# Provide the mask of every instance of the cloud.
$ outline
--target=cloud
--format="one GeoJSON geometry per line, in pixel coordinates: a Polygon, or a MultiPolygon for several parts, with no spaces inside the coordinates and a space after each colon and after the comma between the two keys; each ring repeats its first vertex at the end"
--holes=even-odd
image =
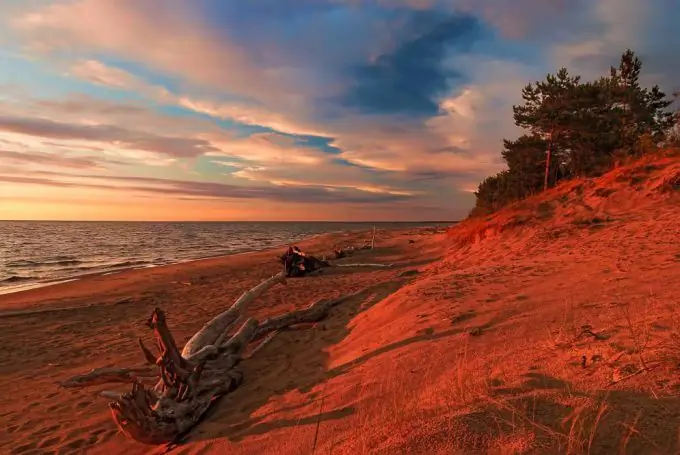
{"type": "Polygon", "coordinates": [[[195,157],[211,151],[218,151],[210,142],[199,139],[168,136],[164,137],[137,131],[124,129],[113,125],[89,125],[60,123],[45,119],[18,117],[0,116],[0,132],[7,132],[52,139],[69,140],[79,140],[110,144],[133,150],[139,150],[174,157],[195,157]]]}
{"type": "MultiPolygon", "coordinates": [[[[19,14],[11,21],[13,28],[22,35],[31,51],[49,54],[67,49],[71,53],[104,52],[141,62],[153,70],[188,79],[193,85],[210,87],[257,100],[288,100],[297,96],[300,90],[299,74],[271,58],[277,54],[263,49],[258,56],[249,51],[222,27],[206,24],[206,18],[200,11],[210,3],[175,0],[164,1],[163,7],[135,0],[77,0],[51,4],[31,9],[19,14]]],[[[229,17],[222,15],[224,21],[229,17]]]]}
{"type": "Polygon", "coordinates": [[[461,74],[445,67],[443,63],[447,50],[454,48],[459,52],[467,50],[477,38],[480,32],[478,20],[472,16],[457,14],[443,17],[439,14],[422,11],[412,12],[406,28],[411,30],[406,35],[413,35],[391,52],[378,56],[373,62],[358,66],[353,72],[355,83],[345,97],[343,102],[350,107],[355,107],[367,113],[390,114],[401,113],[421,115],[435,115],[438,109],[437,98],[445,93],[452,79],[461,79],[461,74]]]}
{"type": "Polygon", "coordinates": [[[364,192],[402,196],[415,196],[418,192],[367,182],[366,175],[359,177],[358,172],[339,172],[331,166],[326,166],[321,169],[317,168],[311,173],[297,173],[285,168],[247,167],[236,170],[231,175],[248,180],[264,182],[283,187],[313,187],[337,189],[353,189],[364,192]]]}
{"type": "Polygon", "coordinates": [[[34,185],[62,188],[74,188],[146,193],[185,198],[218,199],[259,199],[272,201],[321,204],[339,203],[352,204],[374,204],[407,199],[407,195],[392,194],[344,188],[325,188],[290,186],[242,186],[211,182],[197,182],[143,177],[99,176],[78,176],[54,173],[47,173],[53,177],[33,177],[10,175],[0,175],[0,183],[8,183],[34,185]]]}
{"type": "Polygon", "coordinates": [[[192,98],[185,96],[178,96],[175,101],[177,105],[199,113],[222,119],[229,119],[242,124],[258,126],[269,128],[278,132],[297,135],[325,136],[329,134],[320,128],[305,124],[305,122],[297,122],[293,120],[287,115],[269,110],[260,106],[235,103],[218,103],[206,100],[192,98]]]}
{"type": "Polygon", "coordinates": [[[161,85],[148,83],[129,72],[104,63],[97,60],[81,60],[71,66],[69,74],[82,80],[95,84],[128,91],[133,91],[153,101],[161,104],[178,106],[200,114],[222,119],[228,119],[246,125],[266,127],[284,133],[300,135],[313,135],[324,136],[324,132],[311,126],[293,121],[286,115],[269,110],[257,103],[232,102],[223,102],[173,93],[161,85]]]}
{"type": "Polygon", "coordinates": [[[140,80],[130,73],[126,71],[106,65],[96,60],[81,60],[75,63],[71,68],[71,74],[82,79],[92,83],[116,88],[129,89],[134,89],[144,85],[140,80]]]}
{"type": "MultiPolygon", "coordinates": [[[[382,8],[402,9],[406,8],[420,11],[445,13],[464,13],[475,16],[500,31],[503,38],[531,40],[536,39],[548,40],[559,39],[563,40],[572,35],[577,35],[582,32],[597,33],[599,25],[596,18],[591,17],[592,7],[602,0],[591,1],[587,0],[517,0],[510,2],[500,0],[376,0],[382,8]],[[579,32],[573,31],[573,25],[580,25],[579,32]]],[[[331,0],[337,3],[368,7],[376,3],[375,0],[331,0]]]]}
{"type": "Polygon", "coordinates": [[[307,167],[318,165],[329,159],[328,155],[316,149],[296,146],[293,138],[276,133],[257,133],[242,139],[235,139],[222,135],[207,135],[203,136],[213,145],[214,150],[208,151],[205,155],[214,157],[221,156],[231,157],[257,163],[284,165],[299,165],[307,167]]]}
{"type": "MultiPolygon", "coordinates": [[[[574,39],[554,44],[550,54],[554,67],[565,66],[577,74],[581,74],[586,78],[595,78],[608,73],[609,66],[618,66],[620,55],[628,48],[633,49],[643,61],[642,80],[644,84],[660,84],[662,89],[670,93],[680,88],[677,75],[680,70],[680,39],[675,32],[680,14],[680,5],[664,0],[653,0],[643,3],[630,0],[598,0],[591,8],[592,15],[600,26],[598,34],[583,34],[575,33],[574,39]]],[[[581,27],[574,29],[579,32],[581,27]]]]}
{"type": "Polygon", "coordinates": [[[41,152],[35,152],[0,150],[0,159],[3,163],[26,164],[32,164],[44,166],[51,166],[76,169],[84,169],[91,170],[103,168],[107,164],[123,164],[120,162],[109,160],[101,157],[87,156],[61,156],[49,153],[41,152]]]}

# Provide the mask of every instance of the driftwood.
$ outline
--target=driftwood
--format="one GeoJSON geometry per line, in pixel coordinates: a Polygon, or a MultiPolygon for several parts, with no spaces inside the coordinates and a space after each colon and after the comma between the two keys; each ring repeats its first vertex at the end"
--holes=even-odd
{"type": "Polygon", "coordinates": [[[114,420],[125,435],[142,443],[155,445],[171,442],[192,428],[218,397],[230,392],[242,383],[242,374],[236,367],[242,359],[246,347],[256,339],[265,339],[249,354],[250,358],[272,339],[280,331],[295,324],[319,321],[328,315],[330,309],[353,295],[334,300],[320,301],[303,310],[295,311],[265,320],[261,323],[249,318],[244,321],[233,335],[227,335],[229,328],[235,326],[247,304],[278,283],[285,283],[284,274],[280,273],[264,281],[242,295],[229,309],[215,317],[194,334],[180,352],[168,327],[163,311],[156,307],[147,323],[154,332],[159,352],[155,355],[140,339],[139,344],[144,358],[150,365],[145,367],[112,369],[96,369],[65,381],[61,385],[68,388],[81,388],[109,383],[132,383],[132,391],[125,393],[110,391],[100,392],[100,396],[110,400],[109,406],[114,420]],[[145,386],[142,379],[157,378],[155,386],[145,386]]]}
{"type": "Polygon", "coordinates": [[[333,266],[336,267],[355,267],[376,268],[390,268],[394,266],[393,264],[388,264],[366,263],[355,263],[353,264],[337,264],[333,266]]]}
{"type": "Polygon", "coordinates": [[[98,385],[110,383],[138,383],[141,377],[157,377],[157,369],[147,366],[144,367],[112,369],[114,368],[101,368],[95,369],[83,375],[77,376],[61,383],[61,386],[65,388],[77,388],[87,386],[98,385]]]}
{"type": "Polygon", "coordinates": [[[233,335],[225,342],[229,328],[237,322],[246,306],[274,285],[285,282],[284,274],[280,273],[264,281],[239,297],[231,307],[208,322],[189,340],[181,353],[167,325],[163,311],[155,309],[147,324],[154,331],[159,353],[155,356],[140,339],[139,345],[144,358],[150,366],[137,368],[97,369],[65,381],[61,385],[68,388],[80,388],[110,383],[132,383],[132,391],[124,393],[108,391],[100,392],[100,396],[112,400],[110,406],[113,418],[123,433],[133,439],[146,444],[160,444],[169,442],[194,426],[217,397],[231,391],[242,382],[242,374],[234,368],[238,363],[245,348],[254,339],[259,327],[257,321],[248,318],[233,335]],[[155,387],[145,387],[142,378],[157,377],[155,387]]]}
{"type": "Polygon", "coordinates": [[[257,286],[241,295],[233,305],[229,309],[212,319],[187,342],[182,352],[182,356],[187,357],[206,346],[214,344],[219,337],[225,333],[240,315],[245,306],[260,296],[275,284],[285,282],[285,274],[282,272],[257,285],[257,286]]]}

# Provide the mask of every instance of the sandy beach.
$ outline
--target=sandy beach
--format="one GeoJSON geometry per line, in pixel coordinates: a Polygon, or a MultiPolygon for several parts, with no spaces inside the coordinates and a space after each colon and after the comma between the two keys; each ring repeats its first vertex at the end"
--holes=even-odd
{"type": "MultiPolygon", "coordinates": [[[[287,285],[277,285],[247,308],[246,314],[259,319],[304,307],[317,300],[354,294],[322,321],[279,333],[266,347],[240,364],[245,382],[218,402],[178,446],[145,446],[123,437],[112,421],[104,399],[94,397],[103,387],[72,391],[59,388],[57,382],[96,367],[140,365],[142,358],[135,340],[152,338],[144,323],[155,306],[163,309],[179,346],[212,316],[222,311],[245,290],[279,271],[276,250],[121,273],[0,297],[0,369],[4,394],[0,425],[0,453],[189,454],[370,454],[595,453],[668,454],[680,451],[678,407],[680,316],[677,305],[680,286],[680,205],[678,189],[680,162],[672,157],[619,169],[597,179],[571,182],[483,219],[470,219],[439,235],[430,231],[381,231],[374,251],[363,251],[341,262],[395,263],[393,269],[335,268],[316,276],[288,280],[287,285]],[[630,184],[633,175],[646,177],[630,184]]],[[[303,250],[321,256],[334,244],[364,244],[370,233],[324,236],[300,243],[303,250]]]]}
{"type": "MultiPolygon", "coordinates": [[[[0,338],[3,346],[0,362],[3,387],[7,395],[0,416],[6,431],[0,438],[0,451],[15,453],[144,453],[150,448],[127,440],[118,433],[106,407],[106,400],[94,396],[99,389],[73,392],[59,388],[57,382],[77,373],[104,366],[141,364],[136,341],[139,336],[148,340],[151,336],[144,323],[153,309],[158,306],[166,312],[170,326],[180,345],[205,322],[231,304],[241,293],[280,270],[277,258],[282,252],[280,248],[180,264],[90,277],[67,283],[0,296],[0,338]]],[[[352,257],[337,262],[371,262],[396,263],[397,267],[388,270],[362,269],[328,269],[320,276],[288,280],[286,285],[276,287],[248,309],[250,315],[260,318],[303,307],[320,298],[330,298],[365,290],[376,299],[390,292],[403,281],[396,278],[404,270],[422,265],[435,258],[434,253],[423,255],[421,238],[430,240],[435,236],[413,236],[413,230],[379,232],[375,251],[361,251],[352,257]],[[418,238],[421,249],[407,242],[406,238],[418,238]]],[[[282,335],[278,343],[291,342],[291,349],[307,346],[307,362],[285,376],[286,363],[276,361],[268,375],[267,388],[251,396],[250,403],[242,403],[230,417],[230,421],[243,420],[282,391],[292,387],[290,383],[295,375],[308,381],[323,371],[318,369],[328,361],[323,349],[339,338],[346,329],[338,327],[338,331],[329,331],[322,337],[303,335],[297,339],[282,335]]],[[[370,238],[370,232],[321,235],[297,244],[311,254],[330,254],[332,244],[361,245],[370,238]]],[[[265,357],[249,365],[247,375],[252,375],[271,360],[265,357]]],[[[351,313],[360,311],[356,304],[345,306],[343,318],[349,320],[351,313]]],[[[232,428],[229,433],[238,434],[239,430],[232,428]]]]}

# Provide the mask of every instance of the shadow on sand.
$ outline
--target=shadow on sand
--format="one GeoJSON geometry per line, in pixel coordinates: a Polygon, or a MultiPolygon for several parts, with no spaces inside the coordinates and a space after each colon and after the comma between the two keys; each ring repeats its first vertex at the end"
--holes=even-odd
{"type": "Polygon", "coordinates": [[[531,372],[524,375],[525,381],[519,388],[493,388],[486,403],[477,410],[458,417],[455,424],[457,431],[466,434],[466,440],[477,442],[464,449],[474,451],[490,450],[489,441],[508,441],[515,437],[530,435],[530,453],[571,454],[583,453],[602,454],[616,453],[633,454],[663,454],[678,453],[678,429],[680,425],[680,399],[676,397],[655,397],[647,393],[627,390],[608,390],[580,391],[567,381],[537,372],[531,372]]]}
{"type": "MultiPolygon", "coordinates": [[[[342,341],[350,332],[349,323],[356,315],[369,309],[411,281],[408,276],[368,287],[334,309],[329,317],[311,327],[281,332],[269,345],[252,359],[245,360],[240,367],[244,373],[244,383],[237,390],[220,400],[204,417],[203,422],[181,440],[180,444],[191,441],[212,440],[225,438],[235,443],[250,435],[259,435],[275,429],[308,425],[317,425],[321,422],[344,418],[356,412],[353,407],[323,410],[323,393],[310,393],[315,387],[329,379],[346,373],[369,360],[386,353],[415,343],[431,341],[464,333],[468,330],[461,323],[449,330],[436,333],[422,333],[368,352],[347,363],[328,370],[327,366],[329,359],[328,348],[342,341]],[[304,403],[279,407],[276,411],[261,413],[256,411],[285,394],[295,390],[304,395],[304,403]],[[309,407],[310,414],[291,419],[284,417],[288,412],[309,407]]],[[[480,329],[488,330],[510,318],[512,314],[499,314],[480,329]]]]}

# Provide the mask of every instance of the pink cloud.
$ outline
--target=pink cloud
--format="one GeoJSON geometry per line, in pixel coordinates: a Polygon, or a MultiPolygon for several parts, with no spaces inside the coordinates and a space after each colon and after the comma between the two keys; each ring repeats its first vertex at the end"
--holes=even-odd
{"type": "Polygon", "coordinates": [[[101,169],[107,164],[121,164],[120,162],[112,161],[102,157],[90,156],[71,156],[64,154],[57,154],[42,152],[32,152],[24,151],[20,152],[8,150],[0,150],[0,159],[3,163],[22,164],[31,164],[52,167],[59,167],[77,169],[89,169],[87,170],[101,169]]]}
{"type": "MultiPolygon", "coordinates": [[[[155,4],[133,0],[80,0],[73,2],[52,4],[22,14],[12,21],[12,26],[27,40],[32,50],[46,52],[67,48],[71,52],[104,51],[140,61],[157,70],[185,77],[198,84],[205,84],[256,98],[271,97],[284,97],[291,94],[292,87],[283,86],[276,76],[253,66],[252,59],[246,51],[203,25],[193,12],[190,1],[168,0],[160,8],[155,4]]],[[[111,73],[104,75],[109,82],[111,73]]]]}
{"type": "Polygon", "coordinates": [[[103,63],[96,60],[81,60],[72,65],[69,71],[70,75],[94,84],[135,92],[155,102],[168,105],[176,105],[194,112],[217,118],[232,120],[243,124],[267,127],[280,132],[292,134],[325,136],[325,132],[317,127],[312,126],[309,122],[299,121],[290,116],[258,105],[235,102],[220,102],[184,94],[178,94],[172,93],[163,86],[148,83],[129,72],[103,63]]]}

